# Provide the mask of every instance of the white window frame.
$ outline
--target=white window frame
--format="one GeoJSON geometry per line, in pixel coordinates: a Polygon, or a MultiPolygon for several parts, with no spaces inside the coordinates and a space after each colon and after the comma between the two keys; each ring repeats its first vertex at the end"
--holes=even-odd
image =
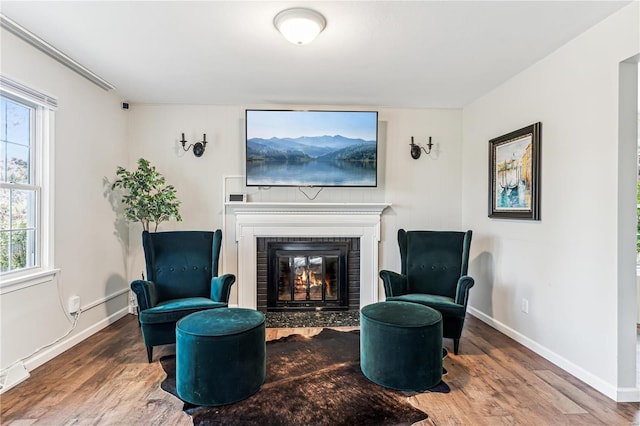
{"type": "MultiPolygon", "coordinates": [[[[53,194],[54,182],[54,169],[53,158],[55,111],[57,104],[56,98],[11,79],[0,75],[0,94],[33,107],[34,146],[31,153],[31,164],[35,166],[33,175],[36,181],[28,187],[36,186],[36,225],[37,231],[36,266],[8,272],[0,274],[0,294],[6,293],[50,281],[58,271],[54,266],[54,198],[53,194]]],[[[11,185],[15,188],[19,187],[18,183],[11,185]]]]}

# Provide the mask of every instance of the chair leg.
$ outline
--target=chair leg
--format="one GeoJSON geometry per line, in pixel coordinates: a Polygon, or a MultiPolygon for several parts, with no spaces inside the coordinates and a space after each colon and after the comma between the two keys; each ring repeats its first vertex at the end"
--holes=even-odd
{"type": "Polygon", "coordinates": [[[458,355],[459,347],[459,338],[455,338],[457,339],[454,339],[454,354],[457,355],[458,355]]]}
{"type": "Polygon", "coordinates": [[[148,361],[150,363],[152,362],[153,346],[148,346],[146,347],[147,351],[148,361]]]}

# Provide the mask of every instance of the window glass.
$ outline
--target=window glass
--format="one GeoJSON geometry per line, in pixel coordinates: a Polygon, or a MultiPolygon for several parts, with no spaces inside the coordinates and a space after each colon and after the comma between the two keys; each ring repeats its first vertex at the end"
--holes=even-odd
{"type": "Polygon", "coordinates": [[[31,228],[35,227],[35,214],[36,210],[35,201],[35,191],[31,190],[13,190],[11,192],[12,224],[12,228],[15,229],[31,228]]]}
{"type": "Polygon", "coordinates": [[[33,175],[32,150],[35,146],[34,123],[36,106],[27,102],[23,103],[16,99],[0,96],[0,158],[0,233],[0,272],[8,272],[38,266],[38,241],[39,231],[37,227],[38,207],[37,202],[39,191],[33,175]]]}
{"type": "Polygon", "coordinates": [[[8,145],[4,142],[4,138],[3,138],[1,139],[0,140],[0,182],[6,182],[7,180],[7,175],[6,170],[7,164],[6,157],[7,159],[6,149],[6,145],[8,145]]]}
{"type": "Polygon", "coordinates": [[[6,143],[6,150],[7,166],[6,173],[6,181],[13,183],[30,183],[29,168],[29,146],[18,145],[10,143],[6,143]]]}
{"type": "Polygon", "coordinates": [[[30,112],[31,108],[25,106],[9,100],[5,100],[6,104],[6,140],[12,143],[29,147],[30,143],[30,112]]]}

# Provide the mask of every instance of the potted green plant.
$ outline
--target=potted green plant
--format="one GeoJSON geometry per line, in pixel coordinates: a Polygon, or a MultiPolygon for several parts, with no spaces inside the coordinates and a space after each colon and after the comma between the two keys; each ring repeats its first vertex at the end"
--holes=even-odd
{"type": "Polygon", "coordinates": [[[150,225],[153,224],[153,232],[157,231],[158,225],[162,222],[174,218],[178,221],[182,221],[179,211],[180,202],[177,198],[175,189],[173,185],[167,185],[165,179],[148,160],[141,158],[137,162],[138,168],[132,172],[118,165],[116,173],[117,179],[112,185],[112,190],[119,188],[125,191],[122,200],[125,206],[124,214],[127,220],[141,222],[144,230],[150,231],[150,225]]]}

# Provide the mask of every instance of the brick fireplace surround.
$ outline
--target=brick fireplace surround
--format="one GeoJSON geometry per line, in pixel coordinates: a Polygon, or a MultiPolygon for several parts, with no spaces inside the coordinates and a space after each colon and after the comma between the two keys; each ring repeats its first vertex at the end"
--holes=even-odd
{"type": "Polygon", "coordinates": [[[235,215],[238,268],[237,280],[238,290],[238,307],[257,309],[257,238],[265,237],[351,237],[360,239],[360,307],[379,301],[378,282],[378,244],[380,240],[380,224],[382,211],[391,204],[384,203],[276,203],[249,202],[245,203],[227,203],[235,215]]]}

